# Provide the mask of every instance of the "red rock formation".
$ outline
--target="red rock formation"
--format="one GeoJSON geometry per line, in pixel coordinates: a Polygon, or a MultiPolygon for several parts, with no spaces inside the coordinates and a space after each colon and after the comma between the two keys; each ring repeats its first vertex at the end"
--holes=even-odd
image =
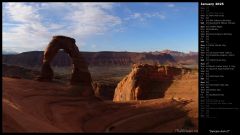
{"type": "MultiPolygon", "coordinates": [[[[103,51],[105,52],[81,52],[82,55],[87,63],[89,63],[89,66],[129,66],[133,64],[134,63],[149,64],[158,63],[163,64],[172,63],[172,64],[176,63],[176,62],[172,56],[168,54],[164,54],[154,55],[149,53],[145,53],[141,52],[142,53],[132,52],[107,52],[103,51]]],[[[13,55],[2,55],[2,62],[8,64],[22,66],[27,67],[31,67],[35,66],[36,67],[42,65],[41,61],[44,53],[41,51],[34,51],[30,52],[24,52],[19,54],[13,55]]],[[[51,62],[51,66],[66,67],[71,66],[72,62],[68,55],[62,51],[59,51],[52,61],[51,62]]]]}
{"type": "MultiPolygon", "coordinates": [[[[140,102],[130,102],[126,104],[116,104],[109,102],[102,102],[93,97],[81,97],[73,96],[74,93],[69,92],[67,87],[61,84],[44,82],[40,83],[35,81],[22,79],[17,79],[2,77],[2,133],[9,133],[37,132],[64,133],[68,132],[75,133],[91,133],[110,132],[114,133],[118,132],[154,132],[158,133],[175,132],[176,134],[176,129],[186,128],[189,130],[198,130],[198,105],[196,101],[194,105],[188,106],[192,103],[186,105],[187,100],[173,100],[152,100],[140,102]],[[188,123],[194,123],[195,126],[186,126],[186,118],[192,118],[188,123]]],[[[197,97],[197,80],[195,80],[195,93],[189,93],[189,96],[197,97]]]]}
{"type": "Polygon", "coordinates": [[[167,89],[171,84],[174,77],[183,73],[186,71],[181,68],[178,68],[169,66],[153,65],[144,64],[138,65],[134,64],[136,65],[133,65],[132,70],[117,86],[115,90],[114,99],[112,100],[117,101],[122,101],[137,100],[150,99],[159,98],[163,97],[165,92],[167,89]]]}
{"type": "Polygon", "coordinates": [[[47,47],[44,53],[43,63],[41,72],[41,76],[37,79],[40,81],[51,81],[53,78],[53,71],[50,65],[50,63],[53,59],[57,52],[61,49],[62,49],[67,53],[68,53],[71,58],[73,63],[73,67],[71,79],[70,81],[72,85],[79,85],[87,89],[88,89],[90,95],[93,94],[93,89],[91,83],[92,81],[90,73],[89,73],[87,64],[80,53],[78,48],[75,43],[75,39],[69,37],[63,36],[54,36],[53,38],[47,47]]]}
{"type": "Polygon", "coordinates": [[[40,74],[40,72],[38,71],[27,69],[23,67],[16,66],[4,64],[2,64],[2,76],[16,78],[30,79],[34,79],[36,76],[40,74]]]}
{"type": "Polygon", "coordinates": [[[115,83],[107,82],[109,83],[105,82],[106,83],[100,82],[94,82],[93,85],[95,93],[96,96],[104,100],[113,100],[114,92],[115,89],[117,84],[115,83]]]}

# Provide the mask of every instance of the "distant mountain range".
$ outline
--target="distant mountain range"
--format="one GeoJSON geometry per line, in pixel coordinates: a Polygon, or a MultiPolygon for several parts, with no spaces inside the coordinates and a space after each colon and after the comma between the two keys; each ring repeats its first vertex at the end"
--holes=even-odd
{"type": "Polygon", "coordinates": [[[161,54],[170,54],[175,60],[176,62],[177,60],[177,63],[185,65],[193,65],[198,64],[198,52],[191,52],[191,51],[188,53],[181,52],[177,51],[169,50],[162,50],[164,51],[159,51],[151,52],[151,53],[156,55],[161,54]]]}
{"type": "Polygon", "coordinates": [[[181,52],[177,51],[169,50],[165,50],[161,51],[156,51],[151,53],[156,54],[162,53],[169,54],[173,56],[186,56],[186,55],[190,56],[194,56],[198,55],[198,52],[191,52],[191,51],[188,53],[181,52]]]}
{"type": "MultiPolygon", "coordinates": [[[[81,52],[83,56],[90,66],[113,66],[118,65],[127,66],[136,63],[161,64],[188,64],[192,65],[198,63],[198,54],[199,53],[195,52],[186,53],[168,50],[163,50],[165,51],[147,52],[115,52],[111,51],[93,52],[81,52]]],[[[43,55],[43,51],[33,51],[29,52],[25,52],[17,54],[3,54],[2,57],[2,62],[6,64],[21,66],[27,67],[36,66],[40,66],[42,62],[43,55]]],[[[63,67],[67,66],[71,66],[71,60],[69,56],[64,52],[63,51],[59,51],[53,60],[51,64],[54,66],[63,67]]]]}
{"type": "Polygon", "coordinates": [[[11,51],[2,51],[2,54],[5,54],[3,55],[8,54],[19,54],[17,52],[11,51]]]}

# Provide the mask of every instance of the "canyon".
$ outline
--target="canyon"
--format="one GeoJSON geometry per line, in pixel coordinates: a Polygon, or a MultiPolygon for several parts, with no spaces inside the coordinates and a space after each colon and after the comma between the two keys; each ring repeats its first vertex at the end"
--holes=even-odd
{"type": "Polygon", "coordinates": [[[54,36],[44,52],[40,51],[26,52],[18,54],[6,54],[2,55],[3,67],[2,73],[3,89],[2,103],[3,107],[3,132],[39,132],[56,133],[69,132],[73,133],[78,132],[96,133],[103,132],[159,132],[161,133],[178,132],[182,129],[197,132],[198,128],[198,71],[197,66],[198,54],[193,52],[185,53],[168,50],[151,52],[112,52],[108,51],[98,52],[80,52],[77,47],[73,38],[62,36],[54,36]]]}
{"type": "MultiPolygon", "coordinates": [[[[198,54],[196,53],[181,53],[178,55],[174,55],[171,53],[175,51],[161,52],[154,53],[152,52],[117,52],[107,51],[103,51],[101,52],[81,52],[82,55],[90,67],[91,66],[130,66],[133,64],[145,64],[143,63],[152,64],[156,64],[154,63],[163,64],[174,64],[186,62],[189,65],[197,64],[198,60],[198,54]]],[[[42,63],[41,59],[43,58],[44,51],[32,51],[30,52],[25,52],[17,54],[8,54],[2,55],[2,62],[6,64],[28,67],[40,66],[42,63]]],[[[59,51],[54,58],[51,64],[53,66],[62,67],[66,67],[71,66],[72,62],[68,55],[64,52],[63,51],[59,51]]]]}

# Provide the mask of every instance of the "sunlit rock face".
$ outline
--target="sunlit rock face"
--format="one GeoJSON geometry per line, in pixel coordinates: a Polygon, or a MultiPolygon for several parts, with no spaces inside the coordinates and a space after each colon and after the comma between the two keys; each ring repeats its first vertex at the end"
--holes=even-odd
{"type": "Polygon", "coordinates": [[[186,69],[169,66],[157,65],[139,64],[141,65],[134,64],[136,65],[133,65],[132,70],[127,76],[120,81],[115,90],[114,97],[113,101],[123,101],[138,100],[142,100],[160,98],[164,97],[164,94],[167,89],[171,84],[175,76],[183,74],[189,71],[186,69]]]}
{"type": "Polygon", "coordinates": [[[53,71],[50,65],[50,63],[59,50],[62,49],[71,57],[72,61],[73,68],[70,83],[72,85],[76,85],[81,86],[86,96],[87,95],[92,95],[93,93],[93,89],[91,84],[92,82],[91,76],[88,69],[88,66],[81,54],[78,48],[75,43],[75,39],[69,37],[63,36],[53,36],[52,40],[51,40],[46,49],[44,53],[42,69],[41,70],[41,76],[37,79],[40,81],[51,81],[53,78],[53,71]]]}

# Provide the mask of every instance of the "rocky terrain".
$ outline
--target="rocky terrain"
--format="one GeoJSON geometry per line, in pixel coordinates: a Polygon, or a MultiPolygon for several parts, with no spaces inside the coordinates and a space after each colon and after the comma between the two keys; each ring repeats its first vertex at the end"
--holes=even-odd
{"type": "MultiPolygon", "coordinates": [[[[198,58],[198,53],[188,54],[178,52],[182,55],[174,55],[173,53],[169,52],[157,52],[153,53],[149,52],[143,52],[139,53],[135,52],[116,52],[104,51],[102,52],[81,52],[84,58],[90,66],[130,66],[133,64],[145,64],[157,64],[155,63],[162,64],[174,64],[178,63],[187,64],[197,64],[198,58]]],[[[7,54],[2,56],[2,62],[6,64],[16,65],[20,66],[29,67],[37,67],[41,66],[42,63],[43,53],[42,51],[33,51],[31,52],[25,52],[18,54],[7,54]]],[[[51,64],[53,66],[64,67],[71,66],[72,61],[71,60],[69,56],[65,52],[61,51],[59,51],[53,60],[51,64]]]]}
{"type": "Polygon", "coordinates": [[[187,107],[191,110],[188,115],[196,122],[198,117],[198,71],[192,69],[179,67],[175,67],[158,65],[151,65],[145,64],[137,65],[137,64],[132,67],[132,71],[125,77],[119,82],[115,90],[113,102],[124,102],[140,100],[142,101],[146,100],[155,99],[183,99],[187,100],[192,101],[187,107]]]}
{"type": "Polygon", "coordinates": [[[37,77],[35,76],[37,76],[41,73],[39,71],[35,71],[30,69],[27,69],[23,67],[16,66],[4,64],[2,64],[2,76],[10,77],[15,78],[33,79],[37,77]]]}
{"type": "MultiPolygon", "coordinates": [[[[3,77],[3,131],[6,132],[177,132],[182,130],[187,130],[191,132],[197,132],[198,122],[198,75],[196,71],[192,71],[189,73],[180,73],[179,69],[172,70],[166,66],[171,72],[168,72],[168,77],[173,79],[165,92],[164,96],[153,99],[144,100],[118,101],[113,102],[106,98],[97,98],[98,96],[87,97],[81,96],[81,90],[65,83],[51,82],[41,82],[19,78],[13,78],[3,77]]],[[[130,72],[131,75],[140,68],[155,71],[154,69],[159,69],[160,75],[164,78],[157,76],[147,79],[165,79],[162,74],[166,74],[165,70],[160,70],[163,66],[139,65],[135,65],[132,72],[130,72]]],[[[112,96],[106,87],[103,86],[101,90],[107,90],[105,91],[100,91],[100,95],[112,96]]]]}
{"type": "MultiPolygon", "coordinates": [[[[139,53],[133,52],[112,52],[108,51],[100,52],[80,52],[88,64],[91,75],[94,82],[94,86],[96,94],[100,97],[106,100],[113,100],[114,91],[119,81],[120,81],[131,71],[131,67],[134,63],[151,64],[160,64],[158,63],[169,65],[179,65],[192,68],[192,67],[196,68],[197,66],[198,57],[197,53],[186,53],[168,50],[163,51],[149,52],[143,52],[139,53]]],[[[44,53],[40,51],[35,51],[31,52],[26,52],[18,54],[6,54],[2,55],[3,64],[10,66],[14,66],[16,70],[20,71],[18,69],[23,68],[29,73],[22,72],[21,73],[13,71],[13,67],[10,72],[4,72],[9,70],[4,70],[2,76],[14,76],[14,72],[16,76],[27,79],[32,79],[36,78],[28,72],[36,72],[39,77],[40,73],[44,53]],[[22,76],[18,74],[26,74],[22,76]]],[[[61,50],[60,50],[53,59],[50,64],[53,70],[54,74],[53,78],[56,81],[64,83],[69,82],[70,78],[71,80],[72,61],[68,54],[61,50]]]]}
{"type": "MultiPolygon", "coordinates": [[[[102,78],[100,73],[96,74],[99,68],[92,70],[93,75],[100,80],[106,76],[105,80],[99,81],[100,85],[97,91],[95,91],[96,96],[88,97],[81,96],[81,90],[77,87],[73,87],[65,83],[59,83],[55,81],[51,82],[41,82],[19,78],[11,78],[3,77],[3,131],[6,132],[177,132],[183,129],[192,132],[196,132],[198,125],[198,112],[197,87],[198,81],[197,72],[192,72],[189,74],[183,74],[173,79],[165,92],[164,96],[156,99],[128,101],[118,101],[112,102],[109,97],[113,96],[114,85],[110,83],[110,89],[107,87],[109,82],[116,82],[122,78],[115,78],[121,74],[116,74],[114,79],[109,77],[115,74],[103,71],[102,78]]],[[[122,68],[115,70],[113,72],[123,70],[122,68]]],[[[18,67],[12,71],[15,71],[20,67],[18,67]]],[[[124,73],[126,74],[128,70],[124,73]]]]}
{"type": "Polygon", "coordinates": [[[52,38],[44,52],[29,52],[13,55],[3,55],[3,71],[2,75],[3,87],[2,97],[3,113],[3,132],[45,132],[49,133],[56,132],[153,132],[179,132],[183,130],[190,132],[197,132],[198,127],[197,94],[197,82],[198,76],[197,72],[192,69],[184,67],[175,60],[171,54],[165,53],[154,54],[150,53],[108,52],[90,52],[80,53],[73,38],[59,35],[52,38]],[[54,74],[56,69],[58,74],[54,74]],[[128,68],[132,65],[132,69],[128,68]]]}
{"type": "Polygon", "coordinates": [[[172,56],[177,62],[178,63],[182,65],[197,65],[198,63],[198,52],[191,52],[187,53],[181,52],[170,50],[161,50],[163,51],[150,52],[155,55],[162,54],[168,54],[172,56]]]}
{"type": "MultiPolygon", "coordinates": [[[[128,67],[108,67],[102,66],[100,67],[93,67],[89,68],[92,77],[94,90],[96,95],[97,96],[102,99],[107,100],[112,100],[114,95],[114,91],[119,81],[132,70],[128,67]]],[[[4,77],[8,77],[21,79],[36,80],[38,76],[40,76],[41,72],[35,69],[31,69],[23,67],[10,65],[4,64],[2,64],[2,76],[4,77]]],[[[61,68],[53,67],[54,75],[52,82],[64,84],[69,84],[71,76],[71,68],[61,68]]]]}
{"type": "Polygon", "coordinates": [[[179,68],[170,66],[156,65],[141,64],[139,65],[135,64],[134,66],[133,64],[132,71],[121,81],[120,81],[115,90],[114,101],[121,101],[140,100],[153,99],[160,98],[164,97],[165,93],[165,92],[172,83],[175,78],[180,75],[182,75],[192,70],[185,68],[179,68]]]}
{"type": "Polygon", "coordinates": [[[3,109],[3,132],[42,132],[46,133],[67,132],[177,132],[182,129],[187,130],[190,132],[197,132],[197,122],[189,116],[189,112],[191,112],[187,106],[192,102],[184,99],[159,99],[140,101],[135,101],[114,103],[109,101],[102,101],[94,97],[84,97],[78,95],[79,91],[75,91],[70,88],[69,85],[61,84],[50,82],[40,82],[31,80],[8,78],[3,76],[3,97],[2,101],[3,109]]]}

